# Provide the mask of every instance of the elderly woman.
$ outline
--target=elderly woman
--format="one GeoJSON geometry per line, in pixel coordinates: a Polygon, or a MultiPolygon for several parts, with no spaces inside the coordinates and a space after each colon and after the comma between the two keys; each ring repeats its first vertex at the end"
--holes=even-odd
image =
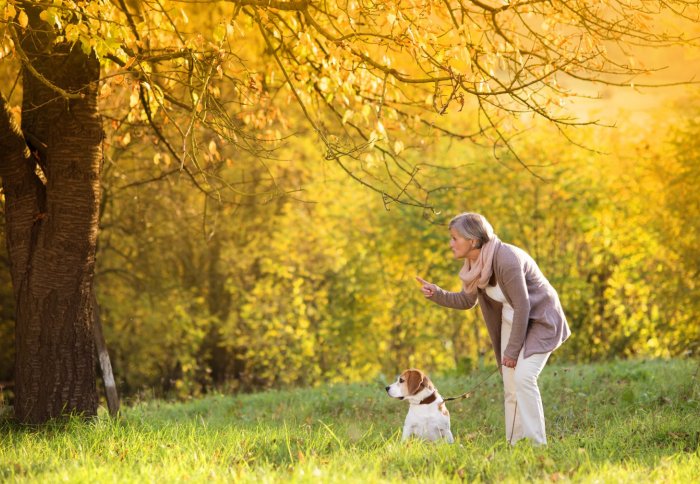
{"type": "Polygon", "coordinates": [[[542,446],[547,443],[543,408],[537,380],[550,354],[568,338],[570,331],[556,291],[542,273],[533,259],[521,249],[500,241],[489,222],[479,213],[463,213],[453,218],[448,226],[451,236],[450,246],[456,259],[464,259],[464,264],[459,274],[464,286],[461,292],[449,292],[417,276],[425,297],[442,306],[458,309],[471,309],[479,302],[503,378],[505,399],[506,438],[512,444],[525,437],[542,446]]]}

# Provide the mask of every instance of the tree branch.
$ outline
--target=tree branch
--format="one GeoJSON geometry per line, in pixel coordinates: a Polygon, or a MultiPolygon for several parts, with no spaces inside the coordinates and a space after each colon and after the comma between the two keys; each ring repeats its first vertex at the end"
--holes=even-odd
{"type": "Polygon", "coordinates": [[[66,99],[82,99],[85,95],[82,93],[71,93],[55,85],[35,69],[27,55],[22,48],[16,31],[12,23],[8,23],[8,29],[11,35],[11,37],[15,45],[15,49],[21,60],[24,67],[28,69],[32,75],[38,79],[43,84],[66,99]]]}
{"type": "Polygon", "coordinates": [[[230,2],[233,3],[240,7],[250,6],[264,8],[269,8],[286,11],[302,11],[307,9],[309,4],[309,0],[294,0],[288,1],[266,0],[234,0],[230,2]]]}

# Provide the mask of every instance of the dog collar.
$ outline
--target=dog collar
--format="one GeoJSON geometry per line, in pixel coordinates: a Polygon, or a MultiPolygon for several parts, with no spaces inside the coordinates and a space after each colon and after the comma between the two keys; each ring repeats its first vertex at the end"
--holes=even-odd
{"type": "Polygon", "coordinates": [[[437,400],[436,392],[433,392],[433,393],[421,401],[420,400],[419,405],[428,404],[432,403],[437,400]]]}

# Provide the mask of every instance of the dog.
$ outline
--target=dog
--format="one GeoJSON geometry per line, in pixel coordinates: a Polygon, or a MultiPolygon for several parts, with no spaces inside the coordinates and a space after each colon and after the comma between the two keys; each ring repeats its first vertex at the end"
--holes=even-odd
{"type": "Polygon", "coordinates": [[[404,424],[402,438],[405,441],[413,435],[428,441],[435,441],[443,439],[449,443],[453,443],[454,439],[451,431],[449,413],[442,398],[428,376],[418,369],[408,369],[401,373],[396,382],[384,388],[390,397],[408,401],[410,405],[404,424]]]}

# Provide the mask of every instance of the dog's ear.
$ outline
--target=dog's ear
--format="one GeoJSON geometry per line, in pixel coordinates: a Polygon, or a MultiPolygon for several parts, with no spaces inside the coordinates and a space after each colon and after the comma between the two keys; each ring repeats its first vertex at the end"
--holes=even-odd
{"type": "Polygon", "coordinates": [[[414,395],[418,393],[422,388],[424,384],[425,375],[419,370],[414,369],[410,369],[405,372],[404,378],[406,382],[409,395],[414,395]]]}
{"type": "Polygon", "coordinates": [[[431,390],[435,388],[432,382],[428,376],[424,374],[423,379],[422,386],[425,388],[431,389],[431,390]]]}

